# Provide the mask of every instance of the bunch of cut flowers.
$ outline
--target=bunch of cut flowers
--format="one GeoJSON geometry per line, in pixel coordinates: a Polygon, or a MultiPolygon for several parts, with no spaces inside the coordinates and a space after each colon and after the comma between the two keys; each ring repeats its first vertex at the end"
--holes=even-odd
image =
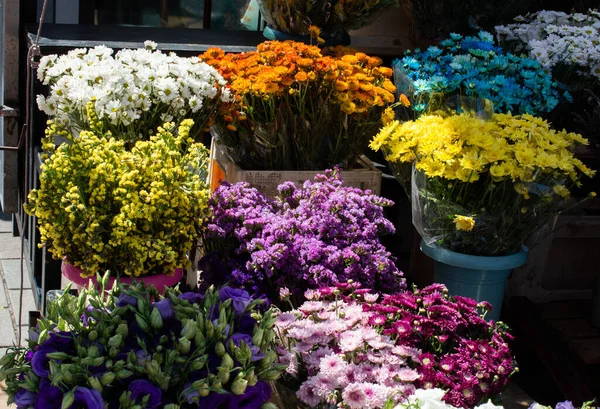
{"type": "MultiPolygon", "coordinates": [[[[227,287],[218,290],[210,289],[204,293],[181,293],[177,290],[168,289],[163,299],[153,287],[136,284],[130,287],[115,285],[109,293],[91,288],[83,291],[76,297],[66,293],[50,305],[48,316],[30,331],[29,348],[11,348],[0,363],[0,375],[6,383],[9,402],[14,402],[19,409],[42,408],[132,409],[238,408],[259,409],[270,397],[271,391],[267,381],[277,378],[284,367],[278,364],[275,350],[273,326],[275,319],[271,310],[259,314],[257,306],[261,301],[252,299],[247,293],[227,287]]],[[[108,278],[106,274],[100,281],[105,285],[108,278]]]]}
{"type": "MultiPolygon", "coordinates": [[[[251,293],[264,296],[273,302],[277,301],[279,288],[290,287],[294,299],[301,300],[305,290],[347,281],[351,279],[378,290],[395,291],[405,286],[404,281],[390,254],[379,241],[379,235],[394,233],[393,225],[383,216],[383,207],[392,205],[390,201],[356,188],[343,186],[339,171],[335,170],[315,177],[314,181],[306,181],[301,189],[289,181],[278,186],[279,196],[273,201],[245,183],[224,184],[215,191],[210,202],[213,215],[205,230],[204,242],[208,250],[218,251],[216,260],[225,260],[230,255],[225,273],[219,268],[204,268],[203,280],[209,283],[222,281],[246,288],[251,293]]],[[[206,261],[212,261],[208,254],[206,261]]]]}
{"type": "Polygon", "coordinates": [[[409,110],[405,110],[404,115],[411,119],[447,106],[454,107],[457,113],[462,112],[458,97],[466,97],[474,98],[482,104],[486,101],[490,101],[495,112],[539,115],[549,112],[562,100],[571,98],[569,94],[560,90],[549,74],[545,72],[539,62],[533,59],[505,52],[495,44],[493,37],[490,33],[482,31],[476,36],[464,37],[458,34],[452,34],[437,46],[432,46],[424,51],[407,52],[403,58],[394,61],[394,79],[398,90],[406,94],[411,103],[409,110]]]}
{"type": "Polygon", "coordinates": [[[567,206],[571,188],[581,185],[582,176],[592,177],[596,173],[574,156],[573,150],[576,146],[589,143],[581,135],[553,130],[545,120],[529,115],[494,114],[488,121],[471,115],[463,114],[447,116],[428,115],[409,122],[390,121],[371,142],[372,149],[383,151],[389,164],[413,163],[412,194],[413,222],[427,244],[437,243],[441,247],[461,253],[488,256],[506,255],[519,251],[522,245],[535,231],[558,213],[560,206],[567,206]]]}
{"type": "Polygon", "coordinates": [[[414,387],[424,389],[440,388],[445,392],[442,398],[443,402],[458,408],[472,408],[496,398],[505,389],[508,379],[517,369],[508,344],[512,337],[507,331],[506,324],[485,321],[485,311],[492,309],[488,302],[478,303],[471,299],[458,296],[449,296],[446,288],[440,284],[434,284],[421,290],[405,291],[394,294],[374,295],[370,288],[364,288],[358,283],[351,282],[317,290],[308,296],[312,301],[307,303],[307,308],[328,302],[337,303],[341,302],[354,304],[363,308],[361,316],[380,334],[393,341],[395,350],[401,349],[419,352],[409,362],[411,368],[419,374],[414,380],[414,387]]]}
{"type": "Polygon", "coordinates": [[[116,138],[122,139],[132,144],[139,140],[146,140],[164,122],[178,122],[188,118],[196,123],[190,135],[197,140],[202,131],[210,125],[210,120],[219,103],[229,101],[228,89],[223,88],[224,80],[215,69],[195,58],[185,58],[155,50],[156,43],[147,41],[144,49],[124,49],[113,55],[114,51],[104,46],[87,49],[75,49],[62,56],[52,55],[42,58],[37,72],[39,81],[51,88],[48,97],[38,95],[37,100],[39,108],[54,119],[59,126],[73,134],[83,130],[89,130],[93,120],[103,134],[109,132],[116,138]]]}
{"type": "Polygon", "coordinates": [[[361,302],[337,299],[334,294],[339,292],[328,293],[329,288],[316,291],[308,290],[306,294],[307,301],[296,310],[278,315],[275,328],[280,345],[279,350],[280,362],[288,365],[287,372],[278,383],[278,394],[292,406],[296,408],[295,402],[284,397],[287,389],[295,390],[302,407],[320,408],[341,407],[352,409],[372,409],[390,407],[388,402],[399,402],[406,396],[414,392],[416,383],[421,376],[415,367],[421,354],[417,348],[396,345],[394,334],[390,335],[381,334],[375,314],[365,310],[366,306],[376,301],[378,296],[374,294],[363,294],[361,302]]]}
{"type": "Polygon", "coordinates": [[[600,13],[595,10],[590,10],[586,13],[574,13],[568,14],[563,12],[542,10],[538,12],[515,18],[515,23],[496,27],[496,32],[501,44],[519,53],[524,52],[540,63],[542,67],[566,84],[573,85],[584,83],[588,86],[595,83],[600,85],[600,13]]]}
{"type": "Polygon", "coordinates": [[[118,140],[96,128],[92,121],[92,131],[81,131],[77,138],[51,124],[47,130],[48,135],[59,133],[69,141],[56,148],[52,142],[44,145],[51,155],[46,155],[40,176],[40,187],[31,192],[25,210],[37,218],[42,242],[46,244],[53,256],[81,269],[84,277],[94,276],[98,271],[110,270],[114,276],[137,276],[155,274],[171,274],[178,268],[187,268],[190,264],[187,254],[199,237],[200,228],[209,215],[209,193],[206,181],[208,158],[208,150],[200,143],[195,142],[189,135],[194,121],[187,119],[177,127],[172,123],[166,123],[147,141],[139,141],[129,150],[124,141],[118,140]]]}
{"type": "Polygon", "coordinates": [[[400,4],[399,0],[372,0],[348,1],[340,0],[326,1],[322,0],[307,2],[299,2],[291,4],[283,0],[258,0],[262,15],[269,26],[282,32],[302,36],[311,35],[311,25],[319,28],[325,38],[331,37],[338,38],[348,31],[358,29],[372,21],[389,7],[400,4]]]}
{"type": "Polygon", "coordinates": [[[223,105],[217,113],[214,126],[218,139],[235,163],[244,169],[320,170],[339,165],[346,169],[352,168],[381,124],[381,113],[386,105],[394,102],[395,87],[390,80],[392,70],[381,66],[382,59],[339,49],[335,55],[325,56],[318,47],[296,42],[267,41],[259,45],[257,51],[239,54],[225,54],[222,49],[211,48],[199,58],[218,69],[226,80],[233,96],[233,102],[223,105]]]}

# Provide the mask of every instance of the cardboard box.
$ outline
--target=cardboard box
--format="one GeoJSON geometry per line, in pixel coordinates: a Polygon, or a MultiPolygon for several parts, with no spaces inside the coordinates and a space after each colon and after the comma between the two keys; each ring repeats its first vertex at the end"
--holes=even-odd
{"type": "MultiPolygon", "coordinates": [[[[221,181],[227,181],[231,183],[247,182],[269,197],[277,196],[277,186],[286,181],[292,181],[298,188],[307,180],[312,180],[316,174],[322,173],[325,171],[307,171],[243,170],[230,159],[223,146],[219,145],[217,140],[213,139],[210,154],[209,177],[211,192],[219,186],[221,181]]],[[[363,190],[370,189],[374,194],[379,195],[381,191],[381,182],[382,172],[374,167],[371,161],[364,154],[360,159],[361,168],[341,171],[341,175],[345,186],[357,187],[363,190]]]]}

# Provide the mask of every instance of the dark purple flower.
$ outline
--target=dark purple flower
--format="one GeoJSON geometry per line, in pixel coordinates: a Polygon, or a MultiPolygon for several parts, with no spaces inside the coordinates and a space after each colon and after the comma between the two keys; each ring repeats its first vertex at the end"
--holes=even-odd
{"type": "Polygon", "coordinates": [[[72,334],[68,332],[59,332],[55,333],[51,333],[48,339],[38,346],[38,347],[31,359],[31,365],[35,374],[41,377],[48,377],[49,373],[49,359],[47,356],[48,353],[57,352],[71,352],[73,349],[73,341],[72,334]]]}
{"type": "Polygon", "coordinates": [[[239,321],[236,327],[237,331],[241,333],[246,334],[252,335],[257,321],[254,318],[253,319],[249,313],[244,313],[239,319],[239,321]]]}
{"type": "Polygon", "coordinates": [[[243,314],[250,303],[251,303],[252,299],[247,291],[226,286],[220,289],[218,299],[223,302],[231,298],[233,308],[236,314],[239,315],[243,314]]]}
{"type": "Polygon", "coordinates": [[[29,350],[25,355],[25,359],[27,362],[31,362],[33,356],[35,352],[33,350],[29,350]]]}
{"type": "Polygon", "coordinates": [[[147,396],[149,397],[148,401],[145,406],[142,407],[145,409],[156,409],[161,406],[162,396],[162,392],[159,387],[155,386],[152,382],[142,379],[138,379],[130,383],[128,389],[131,393],[131,397],[136,403],[141,404],[144,397],[147,396]]]}
{"type": "Polygon", "coordinates": [[[83,387],[76,387],[74,390],[74,400],[73,404],[68,409],[104,409],[105,405],[100,392],[95,389],[90,389],[83,387]]]}
{"type": "Polygon", "coordinates": [[[50,381],[46,378],[42,378],[39,385],[38,391],[38,395],[37,400],[35,404],[34,409],[56,409],[60,408],[62,403],[63,395],[62,391],[57,387],[52,385],[50,381]]]}
{"type": "Polygon", "coordinates": [[[573,406],[572,402],[567,400],[567,401],[557,403],[555,409],[575,409],[574,404],[573,406]]]}
{"type": "Polygon", "coordinates": [[[250,348],[252,354],[251,361],[256,361],[262,359],[264,356],[264,354],[260,353],[260,348],[252,344],[252,338],[249,334],[235,333],[230,338],[236,346],[240,346],[243,340],[250,348]]]}
{"type": "Polygon", "coordinates": [[[14,396],[14,402],[19,409],[23,408],[27,408],[31,406],[36,402],[37,394],[29,390],[22,388],[20,388],[14,396]]]}
{"type": "Polygon", "coordinates": [[[133,296],[126,294],[121,294],[116,304],[117,307],[123,307],[127,305],[132,305],[130,306],[136,307],[137,305],[137,298],[133,296]]]}
{"type": "Polygon", "coordinates": [[[258,381],[255,386],[248,386],[243,394],[238,396],[233,396],[233,401],[234,399],[237,408],[242,409],[258,409],[271,398],[271,389],[268,383],[263,381],[258,381]]]}
{"type": "Polygon", "coordinates": [[[187,292],[180,295],[179,294],[179,298],[188,302],[192,304],[196,304],[201,302],[204,300],[204,296],[202,294],[194,292],[187,292]]]}
{"type": "Polygon", "coordinates": [[[153,303],[153,306],[158,309],[163,320],[167,320],[173,318],[175,313],[171,300],[168,298],[163,298],[162,300],[153,303]]]}

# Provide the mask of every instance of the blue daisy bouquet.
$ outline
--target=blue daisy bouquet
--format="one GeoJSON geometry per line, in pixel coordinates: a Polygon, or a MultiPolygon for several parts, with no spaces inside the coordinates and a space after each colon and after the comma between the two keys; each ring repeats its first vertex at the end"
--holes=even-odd
{"type": "MultiPolygon", "coordinates": [[[[0,361],[0,379],[5,380],[9,403],[14,403],[18,409],[134,409],[239,408],[258,409],[269,401],[271,390],[268,381],[276,379],[285,367],[277,363],[273,327],[276,319],[269,310],[262,314],[256,309],[261,300],[253,300],[245,291],[228,287],[217,290],[211,287],[204,293],[181,293],[177,290],[167,289],[165,296],[160,296],[154,287],[136,284],[130,287],[117,285],[109,292],[97,291],[91,287],[76,296],[66,293],[50,305],[47,317],[31,330],[28,348],[12,348],[0,361]]],[[[107,274],[101,281],[105,285],[108,278],[107,274]]]]}
{"type": "Polygon", "coordinates": [[[536,60],[504,52],[494,41],[492,34],[482,31],[476,36],[462,36],[458,34],[451,34],[449,38],[440,42],[439,46],[432,46],[424,51],[407,52],[403,58],[394,60],[394,78],[398,92],[407,96],[411,104],[404,104],[406,119],[415,119],[423,113],[444,109],[459,113],[464,111],[463,107],[468,100],[469,110],[484,111],[491,106],[496,113],[529,114],[539,116],[551,111],[561,100],[570,98],[569,94],[560,87],[536,60]]]}

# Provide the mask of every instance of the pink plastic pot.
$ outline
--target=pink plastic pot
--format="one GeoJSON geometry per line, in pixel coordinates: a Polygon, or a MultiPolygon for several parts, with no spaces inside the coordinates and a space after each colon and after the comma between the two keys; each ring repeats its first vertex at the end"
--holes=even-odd
{"type": "MultiPolygon", "coordinates": [[[[133,281],[142,282],[147,286],[153,286],[158,290],[160,294],[164,293],[165,287],[171,287],[180,282],[183,276],[183,269],[177,268],[171,276],[166,274],[137,277],[120,277],[118,282],[125,284],[132,284],[133,281]]],[[[81,276],[82,270],[63,261],[61,267],[61,271],[64,276],[75,284],[79,290],[88,286],[90,280],[96,288],[99,289],[99,285],[96,276],[85,278],[81,276]]],[[[114,282],[118,278],[114,277],[109,277],[107,288],[111,288],[114,282]]]]}

